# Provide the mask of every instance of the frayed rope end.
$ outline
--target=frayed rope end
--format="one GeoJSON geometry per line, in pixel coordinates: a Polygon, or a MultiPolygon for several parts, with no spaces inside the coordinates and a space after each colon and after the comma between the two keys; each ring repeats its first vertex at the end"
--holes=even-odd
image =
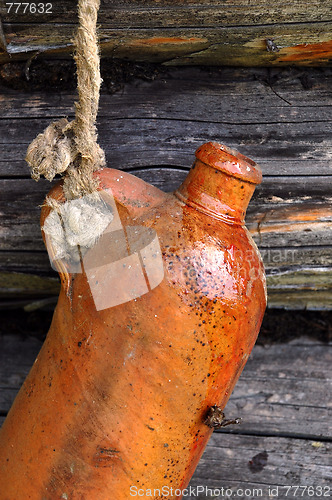
{"type": "Polygon", "coordinates": [[[77,199],[71,200],[64,203],[60,203],[50,197],[46,197],[46,203],[52,210],[46,219],[42,228],[44,232],[49,238],[49,243],[52,247],[52,251],[49,251],[50,256],[53,255],[56,260],[60,259],[64,259],[68,261],[78,262],[88,249],[93,247],[114,217],[111,207],[96,192],[77,199]]]}

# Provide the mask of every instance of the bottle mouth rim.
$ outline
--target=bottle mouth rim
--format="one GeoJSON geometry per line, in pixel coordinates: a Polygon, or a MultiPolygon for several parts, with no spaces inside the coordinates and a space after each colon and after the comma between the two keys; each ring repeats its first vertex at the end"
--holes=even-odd
{"type": "Polygon", "coordinates": [[[207,165],[224,172],[229,175],[240,179],[245,182],[248,182],[256,185],[262,183],[262,172],[257,163],[237,151],[217,142],[208,142],[199,147],[196,151],[195,155],[198,160],[207,165]]]}

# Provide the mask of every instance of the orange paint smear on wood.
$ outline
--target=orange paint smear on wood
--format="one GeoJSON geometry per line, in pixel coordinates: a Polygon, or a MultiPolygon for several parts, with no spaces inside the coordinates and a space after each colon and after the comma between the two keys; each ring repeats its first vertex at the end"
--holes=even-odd
{"type": "Polygon", "coordinates": [[[279,209],[277,208],[261,216],[257,220],[258,226],[250,230],[251,234],[262,233],[293,232],[307,230],[331,229],[332,225],[332,210],[328,207],[319,207],[297,208],[293,206],[288,209],[283,208],[279,209]]]}
{"type": "Polygon", "coordinates": [[[321,221],[328,218],[332,217],[332,210],[326,209],[321,209],[317,208],[317,209],[310,210],[297,213],[295,212],[292,217],[292,215],[290,215],[289,220],[297,221],[301,222],[306,221],[321,221]]]}
{"type": "Polygon", "coordinates": [[[320,207],[318,206],[313,206],[311,203],[304,207],[303,206],[297,207],[293,205],[289,207],[277,207],[273,209],[268,210],[264,215],[263,220],[261,215],[251,218],[249,222],[253,222],[256,220],[260,220],[278,222],[287,220],[288,221],[301,221],[299,222],[315,221],[319,222],[328,220],[332,218],[332,208],[326,204],[320,207]]]}
{"type": "Polygon", "coordinates": [[[327,61],[332,59],[332,40],[311,44],[301,44],[290,47],[284,48],[280,52],[286,51],[286,55],[282,55],[276,60],[279,62],[296,62],[307,61],[318,62],[327,61]]]}
{"type": "Polygon", "coordinates": [[[331,231],[332,227],[332,223],[316,222],[313,228],[313,223],[307,222],[300,222],[302,223],[290,224],[277,224],[273,225],[265,224],[258,227],[260,228],[250,229],[250,233],[255,235],[261,233],[277,233],[292,232],[296,232],[310,230],[327,230],[331,231]]]}

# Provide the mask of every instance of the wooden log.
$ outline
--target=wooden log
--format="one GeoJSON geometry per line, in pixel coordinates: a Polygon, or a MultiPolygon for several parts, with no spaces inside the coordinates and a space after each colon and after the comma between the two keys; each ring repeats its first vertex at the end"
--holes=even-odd
{"type": "Polygon", "coordinates": [[[19,273],[0,272],[0,298],[7,298],[11,296],[18,297],[28,297],[32,296],[34,297],[57,296],[60,290],[60,285],[58,279],[53,277],[42,277],[35,275],[19,273]]]}
{"type": "MultiPolygon", "coordinates": [[[[312,289],[300,290],[290,282],[287,289],[274,291],[268,291],[268,299],[269,307],[272,308],[294,310],[332,310],[332,290],[326,283],[325,290],[319,290],[316,281],[312,283],[314,290],[312,289]]],[[[312,280],[315,280],[316,276],[315,271],[312,274],[312,280]]],[[[321,276],[321,271],[320,269],[318,276],[321,276]]]]}
{"type": "MultiPolygon", "coordinates": [[[[243,0],[234,4],[211,0],[201,5],[191,0],[184,2],[163,0],[157,4],[151,0],[129,5],[123,0],[112,2],[106,0],[102,3],[99,19],[102,54],[135,60],[161,62],[168,64],[204,64],[252,66],[262,65],[305,64],[330,64],[332,51],[332,27],[329,8],[322,0],[317,0],[308,4],[297,1],[290,4],[284,0],[276,0],[273,5],[266,9],[266,1],[260,0],[253,5],[243,0]]],[[[11,57],[15,59],[27,59],[37,53],[69,57],[72,50],[71,42],[77,21],[76,2],[44,3],[35,13],[34,9],[7,5],[4,27],[6,35],[8,55],[2,54],[0,61],[5,62],[11,57]]]]}
{"type": "MultiPolygon", "coordinates": [[[[279,25],[268,26],[211,28],[147,29],[127,29],[125,36],[122,28],[118,30],[106,27],[100,29],[102,55],[134,61],[145,61],[170,65],[263,66],[285,66],[290,64],[301,65],[325,66],[330,65],[332,50],[332,22],[323,23],[279,25]],[[276,49],[272,51],[268,50],[268,42],[272,42],[276,49]]],[[[33,24],[10,24],[10,33],[5,29],[8,53],[1,56],[0,63],[16,60],[27,60],[39,53],[43,57],[72,57],[73,48],[71,43],[76,27],[65,24],[56,26],[56,31],[51,24],[37,26],[33,24]]]]}
{"type": "MultiPolygon", "coordinates": [[[[301,0],[296,0],[291,3],[284,0],[277,0],[267,6],[266,0],[257,0],[253,3],[249,3],[243,0],[239,0],[235,3],[230,1],[210,0],[198,3],[197,0],[159,0],[156,4],[155,0],[135,0],[130,2],[122,0],[102,0],[100,5],[99,18],[101,23],[109,24],[117,28],[140,27],[180,27],[205,26],[209,27],[218,25],[233,26],[264,24],[321,22],[325,20],[330,20],[330,9],[328,4],[322,0],[313,0],[309,3],[305,3],[301,0]]],[[[57,0],[52,9],[40,8],[41,12],[33,13],[27,7],[24,13],[22,8],[13,8],[9,11],[4,5],[0,11],[5,22],[33,23],[37,24],[51,22],[59,24],[64,21],[75,24],[77,20],[77,0],[57,0]]]]}

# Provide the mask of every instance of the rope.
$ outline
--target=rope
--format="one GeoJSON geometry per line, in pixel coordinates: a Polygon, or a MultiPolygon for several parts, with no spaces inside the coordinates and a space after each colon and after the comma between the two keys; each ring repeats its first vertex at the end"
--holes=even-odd
{"type": "Polygon", "coordinates": [[[68,201],[96,191],[99,183],[93,176],[93,172],[105,165],[105,156],[97,141],[96,119],[98,110],[100,88],[101,84],[99,51],[96,26],[100,0],[79,0],[78,9],[79,25],[76,36],[73,42],[75,47],[75,58],[77,69],[78,95],[79,99],[75,106],[75,119],[71,122],[64,118],[49,125],[30,145],[27,151],[26,160],[31,169],[31,177],[37,181],[42,176],[51,181],[57,173],[64,175],[63,192],[68,201]]]}

